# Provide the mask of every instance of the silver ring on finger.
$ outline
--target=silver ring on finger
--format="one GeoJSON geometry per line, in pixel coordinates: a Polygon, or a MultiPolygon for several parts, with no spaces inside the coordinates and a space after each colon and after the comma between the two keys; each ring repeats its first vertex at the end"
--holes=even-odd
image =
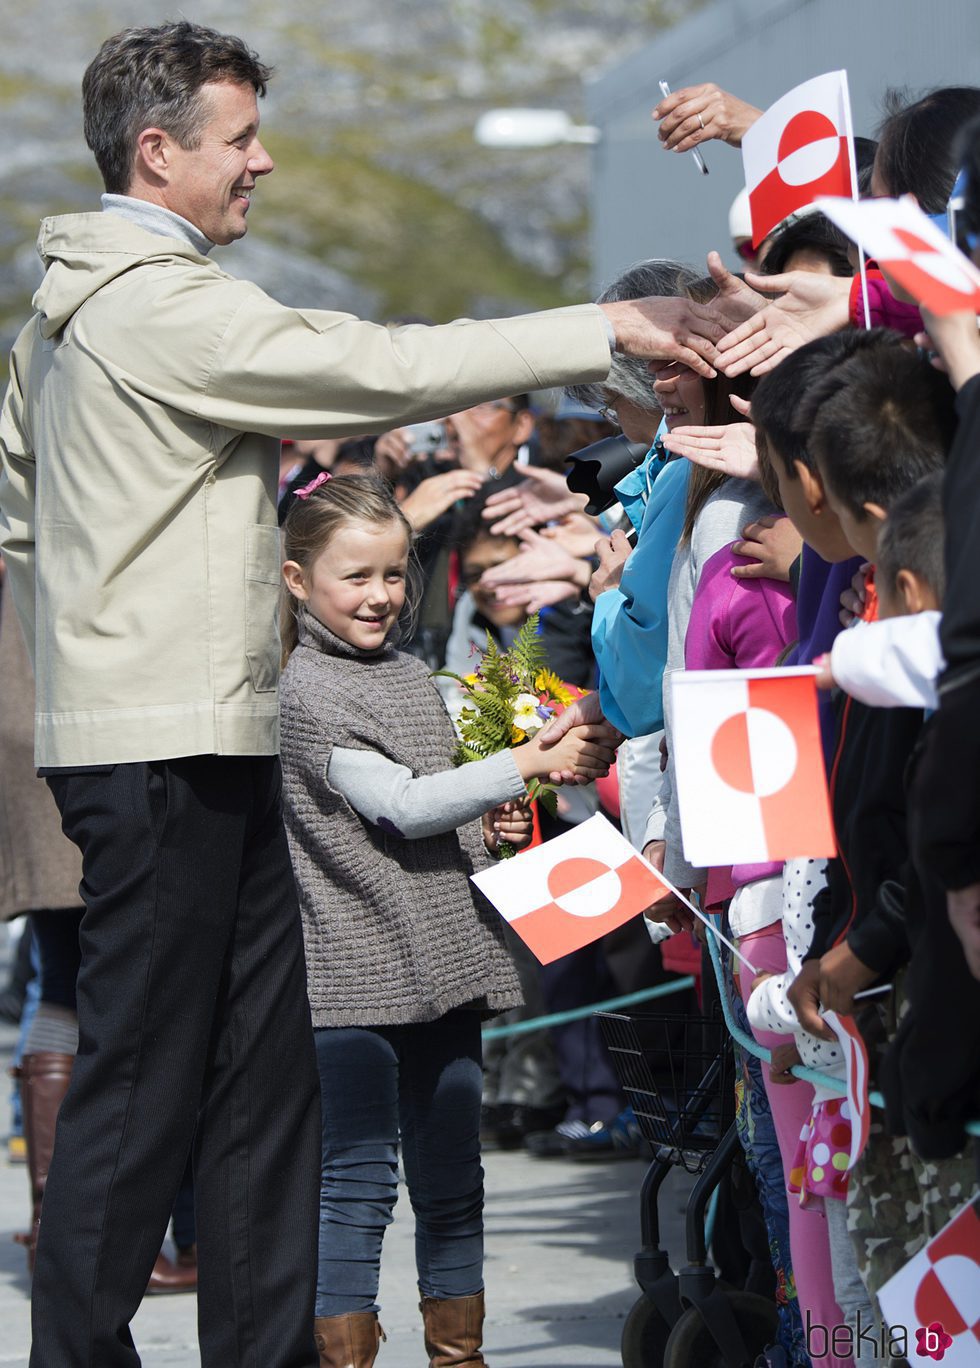
{"type": "Polygon", "coordinates": [[[697,116],[701,129],[704,130],[705,126],[700,112],[698,111],[697,116]]]}

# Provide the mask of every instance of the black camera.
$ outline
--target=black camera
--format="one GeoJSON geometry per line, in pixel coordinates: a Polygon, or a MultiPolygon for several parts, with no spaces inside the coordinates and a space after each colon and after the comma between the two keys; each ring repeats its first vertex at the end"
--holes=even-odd
{"type": "Polygon", "coordinates": [[[596,442],[569,457],[569,469],[566,475],[566,482],[570,491],[587,495],[590,501],[584,511],[595,517],[616,502],[615,485],[642,462],[649,449],[649,443],[632,442],[622,433],[596,442]]]}

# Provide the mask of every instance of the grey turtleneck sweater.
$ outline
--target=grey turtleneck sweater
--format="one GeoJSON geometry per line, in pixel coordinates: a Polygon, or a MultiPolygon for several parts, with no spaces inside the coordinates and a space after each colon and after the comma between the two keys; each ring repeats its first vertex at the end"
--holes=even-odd
{"type": "Polygon", "coordinates": [[[123,217],[149,232],[183,241],[203,255],[207,255],[215,244],[209,239],[193,224],[174,212],[145,200],[130,196],[106,193],[101,196],[102,211],[123,217]]]}

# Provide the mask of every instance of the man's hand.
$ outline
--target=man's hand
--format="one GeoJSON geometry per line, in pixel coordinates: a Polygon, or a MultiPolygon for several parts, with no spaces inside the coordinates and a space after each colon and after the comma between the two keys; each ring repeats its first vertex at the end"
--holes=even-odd
{"type": "Polygon", "coordinates": [[[601,539],[595,543],[594,551],[599,562],[590,579],[588,588],[591,599],[595,601],[601,593],[608,589],[618,587],[621,579],[623,568],[632,552],[632,548],[625,534],[617,529],[609,539],[601,539]]]}
{"type": "Polygon", "coordinates": [[[868,987],[878,978],[878,974],[859,959],[844,941],[823,955],[819,962],[820,971],[818,991],[823,1008],[847,1015],[853,1011],[855,994],[868,987]]]}
{"type": "Polygon", "coordinates": [[[567,728],[557,740],[553,736],[544,744],[541,731],[528,742],[515,748],[512,752],[517,767],[525,781],[535,777],[553,783],[590,783],[606,775],[615,760],[615,752],[622,739],[620,733],[604,720],[591,723],[577,723],[567,728]]]}
{"type": "Polygon", "coordinates": [[[523,849],[531,842],[533,831],[533,819],[528,805],[510,801],[494,808],[482,817],[482,827],[485,845],[491,854],[498,854],[502,842],[508,844],[515,850],[523,849]]]}
{"type": "Polygon", "coordinates": [[[476,472],[463,469],[454,469],[422,481],[401,503],[401,509],[416,531],[424,530],[458,501],[472,497],[483,486],[483,478],[476,472]]]}
{"type": "MultiPolygon", "coordinates": [[[[668,893],[665,897],[659,899],[643,912],[648,920],[667,924],[675,934],[680,931],[695,932],[698,920],[687,906],[672,894],[668,893]]],[[[647,843],[642,852],[644,857],[654,868],[663,873],[667,843],[661,840],[655,840],[647,843]]]]}
{"type": "Polygon", "coordinates": [[[770,1082],[780,1085],[792,1084],[802,1081],[790,1072],[793,1066],[803,1063],[795,1042],[790,1042],[785,1044],[774,1047],[771,1052],[771,1059],[769,1067],[770,1082]]]}
{"type": "Polygon", "coordinates": [[[664,434],[662,441],[665,448],[673,454],[688,459],[691,463],[722,472],[731,478],[759,480],[759,470],[754,427],[750,422],[740,422],[716,427],[682,426],[664,434]]]}
{"type": "Polygon", "coordinates": [[[930,359],[933,366],[948,373],[953,387],[958,391],[967,381],[980,372],[980,331],[977,326],[977,316],[971,311],[953,313],[941,317],[921,309],[926,331],[915,336],[916,344],[928,351],[938,353],[930,359]]]}
{"type": "MultiPolygon", "coordinates": [[[[536,740],[543,750],[555,747],[566,733],[576,726],[601,724],[607,729],[612,745],[617,746],[626,738],[606,721],[602,711],[598,692],[592,692],[573,702],[557,717],[551,720],[537,735],[536,740]]],[[[575,775],[557,768],[548,775],[552,783],[569,783],[575,781],[575,775]]]]}
{"type": "Polygon", "coordinates": [[[701,85],[685,87],[663,98],[652,112],[652,118],[660,123],[658,137],[668,150],[685,153],[704,141],[715,139],[740,148],[744,134],[761,115],[762,111],[710,82],[701,85]]]}
{"type": "Polygon", "coordinates": [[[947,891],[947,909],[951,924],[962,945],[970,972],[975,978],[980,979],[980,884],[974,884],[959,890],[947,891]]]}
{"type": "Polygon", "coordinates": [[[588,502],[588,496],[569,492],[563,475],[544,467],[524,467],[525,477],[520,483],[494,493],[487,498],[481,516],[491,524],[490,531],[497,536],[513,536],[527,528],[582,511],[588,502]]]}
{"type": "Polygon", "coordinates": [[[716,344],[726,332],[709,306],[697,304],[685,298],[651,297],[644,299],[603,304],[598,306],[612,323],[618,352],[652,360],[679,361],[706,379],[715,377],[716,344]]]}
{"type": "Polygon", "coordinates": [[[801,553],[802,539],[790,520],[784,516],[765,516],[743,528],[742,539],[732,544],[732,551],[737,555],[747,558],[751,564],[732,567],[732,577],[741,579],[766,578],[788,583],[791,568],[801,553]]]}
{"type": "Polygon", "coordinates": [[[811,340],[841,330],[848,325],[850,280],[797,269],[771,278],[747,272],[746,278],[751,287],[779,297],[718,342],[717,363],[726,376],[732,378],[747,372],[757,377],[775,368],[784,357],[811,340]]]}
{"type": "Polygon", "coordinates": [[[794,1008],[800,1027],[816,1038],[834,1043],[838,1037],[822,1018],[819,1010],[821,1002],[819,987],[821,974],[820,970],[821,960],[805,961],[799,974],[787,990],[787,995],[790,1005],[794,1008]]]}
{"type": "Polygon", "coordinates": [[[521,549],[518,554],[484,572],[480,581],[480,587],[493,588],[506,584],[529,583],[539,580],[567,580],[580,590],[589,584],[590,570],[588,563],[571,555],[555,541],[547,539],[532,529],[526,529],[521,535],[521,549]]]}

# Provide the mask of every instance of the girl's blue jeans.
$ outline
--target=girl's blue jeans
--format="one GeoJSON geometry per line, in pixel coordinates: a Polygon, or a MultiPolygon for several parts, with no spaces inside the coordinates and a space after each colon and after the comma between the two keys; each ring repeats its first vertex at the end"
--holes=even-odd
{"type": "Polygon", "coordinates": [[[416,1221],[416,1266],[422,1295],[458,1299],[483,1289],[483,1172],[480,1160],[479,1132],[482,1079],[480,1016],[477,1011],[455,1010],[432,1022],[388,1027],[321,1028],[315,1031],[322,1100],[323,1130],[317,1317],[376,1310],[384,1227],[390,1224],[397,1195],[399,1141],[408,1193],[416,1221]]]}

